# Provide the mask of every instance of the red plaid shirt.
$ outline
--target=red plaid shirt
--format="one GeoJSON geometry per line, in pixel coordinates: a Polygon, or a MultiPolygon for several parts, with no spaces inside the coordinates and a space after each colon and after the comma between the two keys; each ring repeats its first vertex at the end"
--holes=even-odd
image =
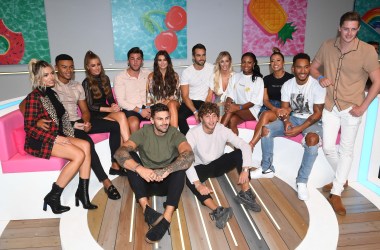
{"type": "MultiPolygon", "coordinates": [[[[57,123],[53,121],[49,114],[45,108],[42,103],[42,98],[49,98],[43,96],[39,90],[35,89],[26,97],[26,103],[24,119],[24,129],[26,133],[25,144],[25,151],[30,154],[37,157],[49,159],[50,158],[52,149],[59,130],[57,123]],[[41,119],[51,120],[50,126],[50,130],[46,131],[42,129],[37,127],[37,121],[41,119]],[[31,138],[36,140],[42,142],[42,146],[39,150],[31,148],[30,143],[31,138]]],[[[54,108],[51,104],[51,108],[54,109],[54,108]]]]}

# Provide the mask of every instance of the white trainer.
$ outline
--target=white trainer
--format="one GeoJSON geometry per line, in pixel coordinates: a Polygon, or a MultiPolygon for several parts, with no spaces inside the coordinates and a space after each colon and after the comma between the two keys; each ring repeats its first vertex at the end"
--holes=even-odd
{"type": "Polygon", "coordinates": [[[250,172],[251,179],[268,178],[273,178],[274,176],[274,172],[270,169],[269,169],[265,171],[262,170],[262,167],[260,167],[255,170],[250,172]]]}
{"type": "Polygon", "coordinates": [[[298,197],[299,199],[305,201],[309,199],[309,194],[306,183],[297,183],[297,187],[298,197]]]}

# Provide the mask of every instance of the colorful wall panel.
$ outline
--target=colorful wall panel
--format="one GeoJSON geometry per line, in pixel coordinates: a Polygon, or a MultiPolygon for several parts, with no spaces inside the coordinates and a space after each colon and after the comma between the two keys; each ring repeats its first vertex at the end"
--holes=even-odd
{"type": "Polygon", "coordinates": [[[361,27],[358,36],[361,40],[366,41],[375,41],[380,42],[380,0],[370,0],[372,1],[364,0],[355,0],[355,10],[360,14],[362,19],[361,23],[361,27]]]}
{"type": "Polygon", "coordinates": [[[21,64],[26,64],[33,58],[41,59],[50,62],[50,54],[45,12],[44,0],[36,0],[32,1],[26,0],[0,0],[0,65],[21,64]]]}
{"type": "Polygon", "coordinates": [[[139,0],[112,0],[112,19],[114,39],[114,52],[116,61],[123,61],[127,60],[127,53],[130,48],[135,47],[140,47],[144,53],[144,59],[151,60],[153,59],[158,50],[167,50],[172,59],[183,59],[187,58],[187,23],[186,0],[157,0],[153,1],[139,0]]]}
{"type": "Polygon", "coordinates": [[[284,55],[294,55],[304,50],[305,33],[307,9],[307,0],[244,0],[243,35],[243,53],[249,51],[253,52],[256,56],[271,56],[273,47],[278,47],[284,55]]]}

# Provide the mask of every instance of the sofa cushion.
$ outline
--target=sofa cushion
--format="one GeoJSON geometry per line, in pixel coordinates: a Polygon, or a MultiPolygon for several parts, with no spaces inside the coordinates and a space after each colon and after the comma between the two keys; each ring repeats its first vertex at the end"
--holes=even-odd
{"type": "Polygon", "coordinates": [[[13,130],[12,135],[13,133],[13,138],[18,152],[19,154],[24,156],[27,154],[24,149],[25,141],[26,134],[24,130],[24,129],[23,125],[22,127],[19,127],[13,130]]]}

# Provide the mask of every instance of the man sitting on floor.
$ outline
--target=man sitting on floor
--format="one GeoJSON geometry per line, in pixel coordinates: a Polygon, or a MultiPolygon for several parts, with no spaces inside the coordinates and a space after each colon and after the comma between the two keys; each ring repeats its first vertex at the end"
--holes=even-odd
{"type": "Polygon", "coordinates": [[[221,206],[217,206],[210,195],[211,191],[203,182],[209,178],[221,176],[226,173],[235,168],[237,169],[240,175],[238,184],[242,184],[242,189],[235,198],[239,203],[244,204],[247,208],[256,212],[262,211],[260,207],[256,202],[254,195],[249,187],[249,168],[251,165],[252,152],[250,146],[242,139],[237,136],[228,128],[219,123],[219,107],[214,103],[206,102],[199,108],[199,116],[201,123],[194,127],[187,133],[186,137],[193,150],[195,157],[195,163],[186,171],[187,177],[187,185],[196,196],[200,202],[212,210],[210,215],[216,222],[216,226],[221,229],[224,228],[227,222],[233,215],[231,207],[225,208],[221,206]],[[226,143],[230,143],[237,149],[229,153],[224,153],[226,143]]]}
{"type": "Polygon", "coordinates": [[[169,126],[170,120],[169,110],[167,106],[163,104],[155,104],[151,109],[151,121],[152,125],[146,125],[141,129],[133,133],[128,141],[115,152],[115,157],[121,166],[126,168],[129,182],[135,194],[137,200],[143,210],[145,220],[151,227],[146,235],[146,241],[150,243],[158,242],[162,238],[169,227],[173,213],[177,207],[185,182],[185,170],[189,168],[194,159],[194,155],[184,135],[175,128],[169,126]],[[154,195],[167,196],[167,200],[164,204],[165,210],[163,215],[150,207],[148,201],[148,197],[154,195]],[[139,151],[139,157],[135,151],[139,151]]]}
{"type": "Polygon", "coordinates": [[[293,57],[292,71],[295,77],[284,83],[281,90],[281,108],[285,111],[285,115],[281,117],[277,120],[263,127],[261,140],[262,150],[262,166],[251,173],[251,178],[271,178],[274,176],[273,155],[274,137],[285,136],[294,137],[301,133],[304,135],[303,143],[304,152],[301,164],[296,180],[298,195],[299,200],[307,200],[309,196],[306,184],[316,158],[318,154],[318,149],[321,143],[322,127],[320,122],[326,94],[326,90],[319,85],[318,81],[310,76],[310,57],[304,53],[300,53],[293,57]]]}

